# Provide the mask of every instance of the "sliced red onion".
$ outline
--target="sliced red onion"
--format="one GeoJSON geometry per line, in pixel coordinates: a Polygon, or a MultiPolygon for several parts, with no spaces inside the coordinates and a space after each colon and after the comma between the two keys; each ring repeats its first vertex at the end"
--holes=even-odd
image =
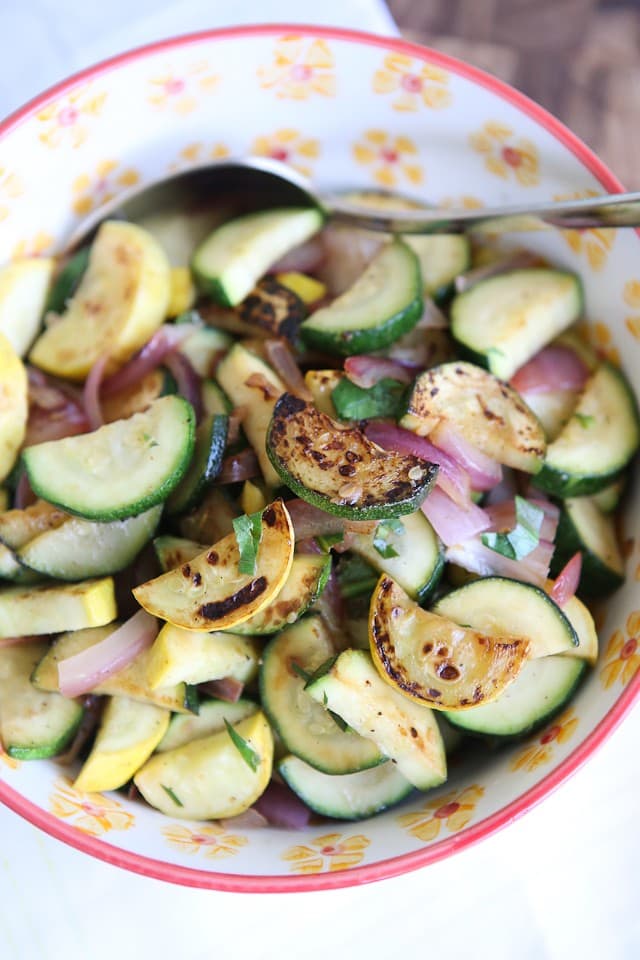
{"type": "Polygon", "coordinates": [[[224,677],[199,684],[199,690],[216,698],[222,700],[229,702],[237,702],[242,695],[244,688],[244,683],[232,677],[224,677]]]}
{"type": "Polygon", "coordinates": [[[470,483],[469,476],[455,460],[429,440],[412,432],[383,421],[370,421],[365,428],[366,436],[383,449],[411,454],[438,465],[436,484],[453,500],[464,507],[470,502],[470,483]]]}
{"type": "Polygon", "coordinates": [[[167,353],[164,362],[167,368],[173,376],[176,382],[179,394],[185,398],[192,406],[195,412],[196,422],[200,421],[202,414],[202,404],[201,379],[186,356],[176,351],[167,353]]]}
{"type": "Polygon", "coordinates": [[[42,636],[25,635],[25,636],[8,637],[0,638],[0,648],[8,647],[37,640],[42,641],[42,636]]]}
{"type": "Polygon", "coordinates": [[[440,424],[431,432],[430,436],[435,445],[450,455],[468,475],[473,489],[480,491],[489,490],[500,482],[502,478],[502,465],[495,460],[489,457],[447,425],[440,424]]]}
{"type": "Polygon", "coordinates": [[[344,603],[335,569],[332,569],[324,590],[315,602],[313,608],[321,616],[330,632],[336,637],[341,637],[343,633],[343,626],[345,615],[344,603]]]}
{"type": "Polygon", "coordinates": [[[561,607],[565,605],[575,594],[578,588],[580,580],[582,568],[582,554],[578,550],[570,559],[563,568],[554,582],[550,592],[552,599],[561,607]]]}
{"type": "Polygon", "coordinates": [[[90,694],[83,698],[82,705],[84,709],[82,720],[70,745],[63,754],[56,755],[56,763],[68,766],[73,763],[94,734],[99,722],[104,704],[104,698],[90,694]]]}
{"type": "Polygon", "coordinates": [[[482,281],[516,269],[524,269],[543,265],[544,262],[540,256],[528,251],[516,251],[508,255],[483,266],[477,267],[458,275],[455,280],[455,288],[457,293],[462,293],[482,281]]]}
{"type": "Polygon", "coordinates": [[[501,481],[487,492],[484,499],[485,508],[490,505],[501,503],[506,500],[513,500],[518,491],[517,479],[514,469],[503,466],[501,481]]]}
{"type": "Polygon", "coordinates": [[[254,451],[248,447],[237,453],[228,456],[223,459],[221,469],[216,479],[217,483],[221,485],[242,482],[260,475],[260,467],[254,451]]]}
{"type": "Polygon", "coordinates": [[[296,830],[304,829],[309,824],[311,817],[311,811],[287,785],[272,779],[263,794],[254,804],[254,808],[258,810],[271,825],[296,830]]]}
{"type": "Polygon", "coordinates": [[[581,391],[589,376],[589,369],[580,356],[572,348],[559,344],[548,346],[541,350],[527,363],[519,369],[510,381],[512,387],[523,395],[553,392],[563,390],[581,391]]]}
{"type": "Polygon", "coordinates": [[[91,428],[85,412],[74,404],[66,401],[66,407],[50,411],[44,411],[34,406],[30,411],[23,446],[27,447],[52,440],[56,440],[88,432],[91,428]]]}
{"type": "Polygon", "coordinates": [[[291,250],[277,261],[269,270],[273,273],[286,273],[290,272],[307,273],[314,273],[321,265],[325,257],[325,249],[321,235],[318,235],[299,245],[291,250]]]}
{"type": "Polygon", "coordinates": [[[322,549],[315,538],[309,538],[297,541],[296,542],[296,553],[304,555],[319,555],[323,553],[322,549]]]}
{"type": "Polygon", "coordinates": [[[30,484],[29,478],[26,470],[22,470],[15,489],[13,505],[15,509],[24,509],[34,503],[37,498],[30,484]]]}
{"type": "Polygon", "coordinates": [[[382,357],[363,355],[357,355],[346,358],[344,365],[345,373],[351,382],[364,389],[371,388],[381,380],[387,378],[395,380],[405,384],[411,383],[416,376],[407,366],[399,361],[382,357]]]}
{"type": "Polygon", "coordinates": [[[139,610],[136,614],[98,643],[75,655],[60,661],[58,665],[59,689],[65,697],[74,697],[90,692],[99,684],[121,670],[134,660],[141,652],[152,644],[158,632],[158,627],[156,619],[143,610],[139,610]]]}
{"type": "Polygon", "coordinates": [[[423,312],[421,317],[416,325],[415,329],[449,329],[449,322],[443,312],[431,298],[425,296],[423,306],[423,312]]]}
{"type": "Polygon", "coordinates": [[[470,501],[466,508],[456,503],[442,490],[437,487],[432,489],[422,504],[421,509],[444,544],[448,546],[461,543],[481,532],[488,530],[491,526],[491,521],[486,512],[470,501]]]}
{"type": "Polygon", "coordinates": [[[254,806],[233,817],[220,819],[218,823],[228,831],[251,829],[260,829],[268,826],[268,819],[254,806]]]}
{"type": "Polygon", "coordinates": [[[313,396],[306,385],[304,379],[290,346],[282,339],[269,338],[265,341],[263,347],[265,358],[282,380],[289,392],[308,402],[313,402],[313,396]]]}
{"type": "Polygon", "coordinates": [[[310,539],[315,537],[341,533],[344,531],[345,522],[343,518],[329,514],[301,499],[294,499],[287,501],[286,506],[293,524],[296,542],[310,539]]]}
{"type": "MultiPolygon", "coordinates": [[[[512,531],[516,525],[516,507],[515,500],[512,499],[483,507],[491,520],[491,529],[496,532],[512,531]]],[[[559,509],[547,501],[527,498],[527,501],[543,511],[542,523],[539,531],[540,539],[551,542],[554,540],[559,518],[559,509]]]]}
{"type": "Polygon", "coordinates": [[[156,368],[165,358],[168,354],[174,351],[181,342],[193,333],[193,326],[187,323],[175,325],[166,324],[159,328],[143,348],[124,366],[103,381],[101,389],[102,396],[109,396],[136,384],[148,373],[156,368]]]}
{"type": "Polygon", "coordinates": [[[104,424],[104,420],[100,400],[100,394],[101,386],[106,366],[110,358],[108,354],[104,354],[94,363],[88,375],[84,385],[83,394],[83,405],[91,430],[95,430],[104,424]]]}
{"type": "Polygon", "coordinates": [[[324,260],[318,270],[318,276],[328,287],[332,296],[338,296],[354,284],[361,275],[385,241],[384,235],[333,223],[320,234],[325,256],[324,260]]]}
{"type": "Polygon", "coordinates": [[[504,556],[484,545],[478,537],[474,537],[460,543],[448,546],[445,552],[445,559],[469,571],[484,576],[498,575],[524,581],[543,587],[548,576],[549,567],[554,549],[554,545],[542,539],[535,550],[522,559],[517,561],[504,556]]]}

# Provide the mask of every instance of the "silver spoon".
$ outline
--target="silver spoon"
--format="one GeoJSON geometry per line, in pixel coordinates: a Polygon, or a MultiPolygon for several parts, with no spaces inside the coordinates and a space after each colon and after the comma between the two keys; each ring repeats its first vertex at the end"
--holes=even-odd
{"type": "MultiPolygon", "coordinates": [[[[317,196],[306,178],[279,161],[259,158],[234,160],[223,160],[192,168],[130,190],[95,211],[76,228],[67,243],[70,249],[86,238],[104,218],[117,215],[136,220],[170,206],[200,208],[225,198],[233,198],[248,210],[287,205],[320,205],[333,221],[371,230],[405,234],[470,233],[490,235],[535,230],[551,227],[569,229],[631,227],[640,226],[640,192],[558,202],[531,203],[474,209],[419,208],[414,210],[376,211],[349,201],[338,192],[317,196]]],[[[390,197],[390,192],[376,191],[390,197]]]]}

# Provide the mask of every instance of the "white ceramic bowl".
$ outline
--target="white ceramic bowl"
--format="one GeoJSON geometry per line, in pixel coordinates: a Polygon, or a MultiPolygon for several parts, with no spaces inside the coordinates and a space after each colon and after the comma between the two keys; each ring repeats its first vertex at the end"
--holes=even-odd
{"type": "MultiPolygon", "coordinates": [[[[166,41],[107,61],[49,90],[0,126],[0,261],[57,251],[82,217],[119,192],[172,171],[226,155],[271,155],[309,174],[319,188],[381,185],[433,201],[471,205],[576,196],[622,189],[612,174],[578,139],[536,104],[484,73],[438,53],[396,40],[321,28],[262,26],[218,31],[166,41]]],[[[0,755],[0,799],[34,824],[83,851],[132,870],[179,883],[228,890],[259,891],[313,890],[362,883],[402,873],[439,859],[490,834],[538,802],[583,763],[628,711],[640,689],[638,635],[640,631],[638,494],[631,496],[625,528],[628,577],[601,620],[601,659],[568,709],[541,733],[474,764],[453,766],[447,785],[367,822],[335,824],[298,833],[277,829],[235,830],[213,824],[176,822],[120,795],[81,795],[74,790],[54,762],[17,762],[0,755]]],[[[587,330],[599,350],[622,363],[640,394],[640,240],[635,231],[529,234],[529,246],[582,276],[586,291],[587,330]]]]}

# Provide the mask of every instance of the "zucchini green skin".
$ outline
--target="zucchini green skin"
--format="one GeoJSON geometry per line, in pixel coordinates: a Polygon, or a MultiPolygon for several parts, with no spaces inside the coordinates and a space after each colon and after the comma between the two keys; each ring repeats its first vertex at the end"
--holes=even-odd
{"type": "Polygon", "coordinates": [[[360,820],[381,812],[399,803],[414,792],[414,788],[390,760],[374,768],[350,774],[330,775],[321,772],[291,754],[282,759],[277,769],[288,785],[310,809],[321,815],[337,819],[351,821],[360,820]]]}
{"type": "Polygon", "coordinates": [[[147,410],[128,419],[107,424],[94,432],[39,444],[25,449],[22,458],[33,490],[39,497],[69,512],[89,520],[114,521],[137,515],[164,501],[181,480],[191,461],[195,439],[195,417],[193,408],[183,397],[170,395],[155,400],[147,410]],[[126,448],[127,437],[132,448],[128,464],[114,461],[109,448],[115,442],[126,448]],[[153,456],[153,445],[161,447],[162,457],[160,464],[153,456]],[[156,468],[144,469],[155,461],[156,468]],[[100,471],[96,467],[96,459],[100,460],[100,471]]]}
{"type": "Polygon", "coordinates": [[[435,481],[438,469],[436,465],[409,455],[383,453],[357,429],[340,425],[308,403],[286,392],[275,404],[266,439],[266,452],[276,473],[284,484],[301,498],[328,513],[357,520],[384,519],[405,515],[417,511],[435,481]],[[351,477],[355,477],[357,492],[342,493],[351,477]],[[326,434],[333,438],[330,448],[319,440],[326,434]],[[358,468],[353,467],[352,457],[357,457],[358,468]],[[418,472],[414,479],[409,475],[414,468],[418,472]],[[327,493],[317,488],[322,484],[327,487],[327,493]],[[342,465],[337,462],[342,458],[346,461],[342,465]]]}
{"type": "Polygon", "coordinates": [[[459,711],[448,711],[443,714],[452,725],[470,734],[508,739],[516,739],[532,733],[545,726],[551,718],[560,712],[573,697],[587,669],[586,661],[574,657],[561,655],[540,658],[526,663],[519,675],[494,702],[459,711]]]}
{"type": "Polygon", "coordinates": [[[205,492],[213,482],[220,471],[225,451],[228,431],[228,416],[221,414],[209,415],[196,429],[194,453],[189,467],[185,475],[166,501],[166,509],[169,516],[189,511],[199,504],[205,492]]]}
{"type": "Polygon", "coordinates": [[[381,250],[374,259],[363,276],[352,288],[328,306],[311,315],[300,327],[300,336],[307,347],[344,356],[373,352],[385,348],[411,330],[421,317],[424,309],[421,274],[418,259],[409,246],[398,239],[381,250]],[[360,328],[349,326],[340,327],[329,322],[329,318],[341,313],[346,316],[359,308],[358,299],[360,295],[369,308],[360,328]],[[383,299],[389,284],[394,282],[406,288],[404,294],[389,299],[387,304],[383,299]],[[368,271],[373,270],[378,262],[385,265],[381,268],[382,277],[365,288],[365,281],[368,271]],[[376,296],[372,291],[374,286],[380,286],[376,296]],[[400,266],[405,274],[400,276],[400,266]],[[398,262],[393,265],[392,258],[398,262]]]}
{"type": "MultiPolygon", "coordinates": [[[[580,527],[580,523],[600,522],[611,526],[611,536],[615,537],[611,518],[603,514],[598,517],[598,507],[592,503],[593,518],[579,516],[582,498],[566,501],[561,511],[555,538],[556,547],[551,561],[550,576],[557,577],[563,567],[577,551],[582,555],[582,565],[578,590],[578,595],[588,600],[610,594],[621,586],[625,579],[624,572],[602,558],[594,549],[590,548],[580,527]],[[577,511],[571,508],[575,504],[577,511]]],[[[621,561],[620,556],[612,562],[621,561]]]]}

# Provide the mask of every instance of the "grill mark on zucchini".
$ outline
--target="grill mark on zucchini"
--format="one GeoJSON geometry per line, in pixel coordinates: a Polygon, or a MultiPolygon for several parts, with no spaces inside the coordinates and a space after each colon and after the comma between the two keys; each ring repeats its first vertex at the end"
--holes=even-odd
{"type": "Polygon", "coordinates": [[[226,615],[240,607],[254,600],[265,591],[267,584],[266,578],[262,576],[252,581],[235,593],[221,601],[204,603],[200,608],[200,613],[205,619],[216,620],[226,615]]]}

